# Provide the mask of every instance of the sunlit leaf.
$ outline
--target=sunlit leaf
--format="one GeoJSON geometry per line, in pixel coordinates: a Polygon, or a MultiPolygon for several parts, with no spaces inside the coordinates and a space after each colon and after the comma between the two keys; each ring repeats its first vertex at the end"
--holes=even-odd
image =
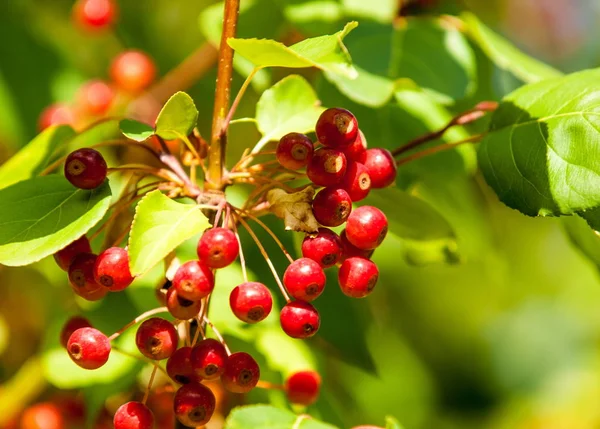
{"type": "Polygon", "coordinates": [[[196,125],[198,116],[198,111],[191,97],[187,94],[183,92],[177,92],[165,103],[156,120],[156,128],[155,133],[162,138],[166,140],[172,140],[188,136],[196,125]]]}
{"type": "Polygon", "coordinates": [[[267,405],[253,405],[235,408],[230,414],[225,423],[224,429],[255,429],[259,428],[278,429],[334,429],[337,427],[320,422],[305,414],[297,415],[290,411],[267,405]]]}
{"type": "Polygon", "coordinates": [[[154,129],[148,125],[134,120],[129,119],[125,119],[120,122],[120,129],[123,135],[128,138],[135,141],[142,142],[154,135],[154,129]]]}

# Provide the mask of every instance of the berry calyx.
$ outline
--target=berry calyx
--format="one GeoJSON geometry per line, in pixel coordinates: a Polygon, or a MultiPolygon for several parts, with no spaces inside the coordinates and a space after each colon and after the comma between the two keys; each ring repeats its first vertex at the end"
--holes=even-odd
{"type": "Polygon", "coordinates": [[[134,279],[129,268],[129,257],[128,253],[125,249],[118,247],[112,247],[107,249],[97,257],[94,268],[94,277],[97,283],[107,288],[113,292],[124,290],[132,283],[134,279]]]}
{"type": "Polygon", "coordinates": [[[197,253],[201,262],[211,268],[222,268],[231,264],[238,257],[239,251],[239,243],[234,232],[226,228],[215,227],[205,231],[199,241],[197,247],[197,253]]]}
{"type": "Polygon", "coordinates": [[[346,236],[349,242],[360,249],[367,250],[374,249],[380,245],[387,234],[388,224],[385,214],[378,208],[371,206],[363,206],[354,210],[348,218],[346,226],[346,236]]]}
{"type": "Polygon", "coordinates": [[[97,257],[95,254],[87,253],[82,253],[75,257],[69,268],[68,277],[73,290],[76,294],[89,301],[95,301],[100,299],[105,296],[108,290],[97,283],[94,278],[94,267],[97,257]]]}
{"type": "Polygon", "coordinates": [[[74,316],[67,321],[63,327],[60,334],[60,342],[62,346],[66,348],[70,337],[75,331],[81,328],[88,327],[92,327],[89,321],[85,318],[81,316],[74,316]]]}
{"type": "Polygon", "coordinates": [[[374,252],[374,249],[366,250],[360,249],[348,241],[346,234],[346,230],[345,229],[341,232],[340,237],[343,251],[342,260],[352,257],[361,257],[366,259],[370,259],[374,252]]]}
{"type": "Polygon", "coordinates": [[[347,220],[351,213],[352,209],[352,200],[347,192],[341,188],[332,187],[323,189],[317,193],[312,204],[312,210],[316,219],[321,225],[333,227],[341,225],[347,220]]]}
{"type": "Polygon", "coordinates": [[[89,241],[85,235],[81,237],[65,247],[54,254],[54,258],[59,267],[64,271],[68,271],[71,264],[74,258],[78,255],[84,253],[92,253],[91,247],[89,241]]]}
{"type": "Polygon", "coordinates": [[[315,236],[308,235],[304,238],[301,249],[303,257],[311,259],[319,264],[323,268],[327,268],[336,264],[342,258],[342,243],[340,237],[334,232],[327,228],[322,228],[321,226],[315,236]]]}
{"type": "Polygon", "coordinates": [[[120,406],[115,413],[113,421],[114,429],[153,429],[154,425],[154,418],[153,414],[149,408],[141,402],[131,401],[120,406]]]}
{"type": "Polygon", "coordinates": [[[313,301],[323,292],[326,281],[325,273],[319,264],[311,259],[307,258],[299,258],[290,264],[285,271],[283,278],[283,282],[290,295],[296,299],[308,302],[313,301]]]}
{"type": "Polygon", "coordinates": [[[181,387],[176,393],[174,399],[174,409],[177,420],[186,426],[191,427],[201,426],[207,423],[211,418],[215,410],[216,400],[214,395],[209,388],[196,382],[192,382],[181,387]]]}
{"type": "Polygon", "coordinates": [[[95,29],[97,30],[105,28],[113,24],[116,19],[117,12],[117,6],[113,0],[78,0],[74,6],[73,13],[75,21],[81,26],[87,29],[95,29]]]}
{"type": "Polygon", "coordinates": [[[96,188],[102,184],[106,178],[107,172],[107,165],[102,155],[96,150],[89,148],[83,148],[70,153],[66,159],[64,169],[65,176],[69,182],[79,189],[92,189],[96,188]]]}
{"type": "Polygon", "coordinates": [[[314,149],[313,143],[309,137],[303,134],[291,132],[282,137],[279,142],[276,151],[276,157],[279,163],[284,167],[293,170],[297,170],[307,165],[312,157],[314,149]]]}
{"type": "Polygon", "coordinates": [[[365,151],[360,160],[368,170],[371,181],[371,187],[376,189],[386,187],[395,182],[397,171],[397,167],[394,158],[390,151],[380,148],[373,148],[365,151]]]}
{"type": "Polygon", "coordinates": [[[187,384],[193,381],[201,382],[201,381],[196,375],[192,367],[191,360],[192,347],[183,347],[178,349],[171,355],[167,361],[166,368],[167,373],[172,379],[180,384],[187,384]]]}
{"type": "Polygon", "coordinates": [[[343,151],[348,161],[362,162],[362,158],[367,149],[367,142],[363,132],[359,130],[358,134],[355,140],[347,147],[343,149],[343,151]]]}
{"type": "Polygon", "coordinates": [[[201,301],[193,301],[181,298],[173,287],[171,287],[167,290],[166,299],[166,305],[171,315],[180,320],[187,320],[196,317],[200,311],[201,307],[201,301]]]}
{"type": "Polygon", "coordinates": [[[45,108],[40,115],[38,122],[38,128],[40,132],[53,125],[72,125],[75,121],[75,116],[72,109],[67,105],[60,103],[55,103],[45,108]]]}
{"type": "Polygon", "coordinates": [[[343,262],[338,273],[338,279],[342,292],[349,297],[358,298],[362,298],[367,296],[373,291],[378,279],[379,271],[375,263],[367,259],[359,257],[350,257],[343,262]]]}
{"type": "Polygon", "coordinates": [[[150,359],[157,360],[165,359],[171,356],[177,348],[178,340],[178,336],[177,331],[173,324],[162,318],[155,317],[146,320],[140,325],[136,333],[136,344],[139,350],[142,354],[150,359]]]}
{"type": "Polygon", "coordinates": [[[56,405],[50,402],[41,402],[25,409],[20,419],[20,425],[15,425],[20,429],[65,429],[67,426],[60,408],[56,405]]]}
{"type": "Polygon", "coordinates": [[[127,92],[134,93],[139,93],[148,87],[154,80],[156,76],[156,67],[154,61],[146,54],[137,50],[130,50],[121,53],[112,61],[109,72],[112,79],[119,88],[127,92]]]}
{"type": "Polygon", "coordinates": [[[263,284],[258,282],[247,282],[235,287],[230,294],[230,306],[235,316],[239,319],[247,323],[256,323],[265,319],[271,312],[273,303],[271,293],[267,287],[263,284]]]}
{"type": "Polygon", "coordinates": [[[210,338],[206,338],[193,347],[190,359],[192,367],[196,375],[204,379],[211,380],[218,378],[223,374],[228,358],[227,353],[223,345],[217,340],[210,338]]]}
{"type": "Polygon", "coordinates": [[[291,403],[299,404],[307,406],[315,403],[318,398],[320,392],[321,378],[317,372],[308,370],[306,371],[299,371],[294,373],[287,378],[284,388],[288,399],[291,403]]]}
{"type": "Polygon", "coordinates": [[[347,161],[343,152],[335,149],[327,148],[321,148],[315,151],[307,167],[307,176],[313,183],[319,186],[331,186],[339,183],[342,179],[346,171],[347,165],[347,161]]]}
{"type": "Polygon", "coordinates": [[[173,286],[180,297],[193,301],[198,301],[210,294],[214,287],[214,277],[212,272],[209,267],[202,262],[194,260],[186,262],[178,268],[173,279],[173,286]]]}
{"type": "Polygon", "coordinates": [[[107,113],[115,97],[115,90],[107,83],[100,80],[92,80],[82,85],[77,92],[77,105],[80,110],[88,115],[101,116],[107,113]]]}
{"type": "Polygon", "coordinates": [[[85,369],[96,369],[102,367],[108,360],[111,349],[110,343],[106,335],[94,328],[88,327],[84,327],[73,332],[68,341],[67,346],[67,350],[70,357],[77,365],[85,369]]]}
{"type": "Polygon", "coordinates": [[[356,138],[358,134],[358,123],[355,116],[348,110],[341,108],[329,108],[320,115],[315,127],[315,131],[318,139],[323,145],[336,148],[341,148],[346,147],[352,143],[356,138]]]}
{"type": "Polygon", "coordinates": [[[318,312],[315,307],[308,303],[303,301],[293,301],[286,304],[282,309],[280,313],[280,323],[285,333],[292,338],[309,338],[316,334],[320,326],[320,317],[318,312]]]}
{"type": "Polygon", "coordinates": [[[369,194],[371,187],[371,181],[369,173],[367,169],[363,164],[356,162],[350,162],[340,185],[340,187],[346,191],[354,203],[365,198],[369,194]]]}
{"type": "Polygon", "coordinates": [[[247,353],[243,352],[237,352],[230,355],[226,365],[225,370],[221,377],[222,385],[229,391],[235,393],[246,393],[252,390],[256,385],[260,377],[260,370],[259,366],[253,357],[247,353]]]}

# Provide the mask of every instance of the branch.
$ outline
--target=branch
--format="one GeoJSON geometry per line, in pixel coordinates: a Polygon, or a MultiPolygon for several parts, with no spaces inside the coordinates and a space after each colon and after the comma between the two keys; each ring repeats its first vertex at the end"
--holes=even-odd
{"type": "Polygon", "coordinates": [[[444,144],[432,147],[416,153],[410,155],[397,161],[395,165],[400,166],[419,159],[444,151],[452,149],[460,145],[468,143],[476,143],[482,140],[485,134],[478,134],[465,139],[451,143],[444,144]]]}

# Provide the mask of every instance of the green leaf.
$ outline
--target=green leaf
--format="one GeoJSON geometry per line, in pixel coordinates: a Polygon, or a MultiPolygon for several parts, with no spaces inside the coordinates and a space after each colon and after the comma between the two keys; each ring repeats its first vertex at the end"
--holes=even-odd
{"type": "Polygon", "coordinates": [[[120,129],[123,135],[128,138],[135,141],[142,142],[146,140],[154,134],[154,129],[148,125],[134,120],[128,119],[123,119],[119,124],[120,129]]]}
{"type": "Polygon", "coordinates": [[[187,94],[183,92],[176,92],[165,104],[159,114],[156,121],[156,128],[155,133],[162,138],[166,140],[172,140],[188,136],[196,125],[198,116],[198,111],[191,97],[187,94]]]}
{"type": "Polygon", "coordinates": [[[403,428],[402,424],[401,426],[397,419],[391,416],[387,416],[386,419],[386,429],[403,429],[403,428]]]}
{"type": "Polygon", "coordinates": [[[278,371],[282,373],[284,377],[296,371],[306,370],[311,369],[316,370],[316,361],[307,342],[297,341],[284,333],[278,325],[273,325],[259,331],[256,340],[256,347],[265,357],[269,365],[270,369],[278,371]],[[272,350],[279,350],[274,354],[272,350]]]}
{"type": "Polygon", "coordinates": [[[209,221],[196,204],[186,204],[175,202],[156,190],[148,194],[138,203],[129,239],[129,251],[131,272],[135,276],[140,275],[146,272],[163,259],[174,249],[187,239],[203,231],[210,226],[209,221]]]}
{"type": "Polygon", "coordinates": [[[342,0],[342,6],[348,15],[364,18],[386,23],[391,23],[396,16],[398,8],[398,4],[397,0],[372,0],[368,1],[362,0],[342,0]]]}
{"type": "Polygon", "coordinates": [[[101,220],[109,207],[111,199],[111,191],[107,181],[98,188],[91,190],[77,189],[62,176],[53,175],[33,178],[0,190],[0,264],[12,266],[20,266],[30,264],[56,252],[81,236],[101,220]]]}
{"type": "Polygon", "coordinates": [[[570,240],[577,249],[595,265],[597,269],[600,269],[600,236],[597,232],[593,230],[587,225],[585,220],[578,216],[566,216],[561,219],[562,225],[570,240]]]}
{"type": "Polygon", "coordinates": [[[597,83],[600,79],[600,70],[596,69],[572,74],[565,77],[543,81],[525,86],[506,97],[492,117],[489,132],[481,144],[479,152],[479,161],[486,180],[506,205],[530,216],[543,215],[567,215],[600,207],[600,96],[597,83]]]}
{"type": "Polygon", "coordinates": [[[394,92],[395,84],[391,79],[371,73],[358,66],[354,65],[357,72],[357,77],[352,79],[329,72],[325,72],[325,75],[328,80],[336,85],[338,89],[352,100],[361,104],[372,107],[379,107],[385,105],[391,98],[394,92]]]}
{"type": "Polygon", "coordinates": [[[267,429],[334,429],[337,427],[317,421],[306,415],[296,415],[290,411],[277,408],[267,405],[251,405],[236,408],[231,412],[224,425],[224,429],[254,429],[258,428],[267,429]]]}
{"type": "Polygon", "coordinates": [[[467,34],[485,53],[498,67],[511,73],[526,83],[532,83],[547,79],[559,77],[562,73],[550,66],[529,56],[521,51],[510,42],[493,31],[479,20],[473,13],[465,12],[461,16],[466,24],[467,34]]]}
{"type": "Polygon", "coordinates": [[[349,22],[343,29],[335,34],[306,39],[289,47],[275,40],[263,39],[229,39],[228,44],[238,53],[249,60],[256,66],[260,68],[267,67],[276,67],[299,68],[314,67],[350,77],[356,77],[356,71],[351,64],[351,59],[342,41],[347,34],[359,25],[355,22],[349,22]]]}
{"type": "Polygon", "coordinates": [[[74,131],[71,127],[63,125],[64,126],[52,126],[46,129],[36,137],[28,144],[0,167],[0,188],[4,188],[20,181],[28,179],[39,174],[48,164],[57,147],[67,141],[75,135],[74,131]]]}
{"type": "Polygon", "coordinates": [[[109,120],[102,120],[78,134],[70,141],[68,149],[72,151],[80,148],[92,146],[120,136],[120,132],[119,125],[120,121],[115,119],[111,119],[109,120]]]}

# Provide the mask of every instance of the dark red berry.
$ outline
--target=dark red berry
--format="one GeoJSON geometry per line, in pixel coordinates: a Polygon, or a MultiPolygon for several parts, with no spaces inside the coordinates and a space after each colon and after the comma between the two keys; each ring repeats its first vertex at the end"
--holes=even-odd
{"type": "Polygon", "coordinates": [[[68,353],[72,360],[79,366],[85,369],[96,369],[102,367],[108,360],[111,350],[111,346],[107,336],[98,330],[90,327],[84,327],[73,332],[68,341],[67,346],[68,353]]]}
{"type": "Polygon", "coordinates": [[[75,121],[75,117],[71,108],[67,105],[60,103],[55,103],[44,109],[40,115],[38,122],[38,128],[40,132],[53,125],[72,125],[75,121]]]}
{"type": "Polygon", "coordinates": [[[280,321],[282,328],[286,334],[293,338],[309,338],[316,334],[320,325],[320,317],[315,307],[308,303],[303,301],[293,301],[286,304],[282,309],[280,313],[280,321]]]}
{"type": "Polygon", "coordinates": [[[371,181],[371,187],[376,189],[386,187],[392,184],[396,180],[397,167],[394,159],[390,151],[380,148],[373,148],[366,151],[361,158],[360,162],[364,164],[368,171],[371,181]]]}
{"type": "Polygon", "coordinates": [[[283,282],[290,295],[296,299],[308,302],[313,301],[323,292],[326,281],[325,273],[319,264],[311,259],[307,258],[299,258],[290,264],[285,271],[283,278],[283,282]]]}
{"type": "Polygon", "coordinates": [[[194,318],[199,314],[201,307],[201,301],[192,301],[180,297],[175,289],[172,287],[167,290],[166,297],[166,305],[172,316],[180,320],[186,320],[194,318]]]}
{"type": "Polygon", "coordinates": [[[285,383],[285,391],[289,401],[292,403],[299,404],[307,406],[315,403],[318,398],[320,392],[321,378],[317,372],[313,371],[298,371],[289,376],[285,383]]]}
{"type": "Polygon", "coordinates": [[[318,263],[321,267],[326,268],[333,266],[342,258],[342,243],[340,237],[334,232],[327,228],[319,228],[318,232],[315,236],[307,235],[302,242],[302,253],[303,257],[311,259],[318,263]]]}
{"type": "Polygon", "coordinates": [[[81,328],[88,327],[92,326],[89,321],[85,318],[81,316],[74,316],[67,321],[63,327],[60,334],[60,342],[63,347],[67,348],[68,341],[74,331],[81,328]]]}
{"type": "Polygon", "coordinates": [[[360,130],[355,140],[347,147],[343,149],[343,151],[346,157],[348,162],[353,161],[357,162],[361,162],[363,156],[367,149],[367,142],[365,136],[360,130]]]}
{"type": "Polygon", "coordinates": [[[134,93],[139,93],[148,87],[154,80],[156,76],[156,67],[153,60],[146,54],[140,51],[134,50],[130,50],[121,53],[115,58],[111,64],[109,73],[112,79],[119,88],[127,92],[134,93]]]}
{"type": "Polygon", "coordinates": [[[358,123],[355,116],[348,110],[341,108],[329,108],[320,115],[315,127],[315,131],[318,139],[323,145],[336,148],[344,148],[351,144],[356,138],[358,134],[358,123]]]}
{"type": "Polygon", "coordinates": [[[280,164],[284,167],[292,170],[296,170],[306,166],[312,157],[314,148],[313,144],[310,138],[304,134],[292,132],[283,136],[280,140],[276,150],[276,157],[280,164]]]}
{"type": "Polygon", "coordinates": [[[125,249],[118,247],[112,247],[107,249],[98,256],[94,268],[94,277],[96,282],[107,288],[113,292],[124,290],[132,283],[134,279],[131,274],[129,267],[129,257],[128,253],[125,249]]]}
{"type": "Polygon", "coordinates": [[[227,353],[223,345],[217,340],[210,338],[206,338],[193,347],[191,355],[191,361],[192,367],[197,376],[209,380],[218,378],[225,370],[226,363],[228,359],[227,353]]]}
{"type": "Polygon", "coordinates": [[[140,402],[131,401],[120,406],[115,413],[113,421],[114,429],[154,429],[154,417],[152,412],[147,406],[140,402]]]}
{"type": "Polygon", "coordinates": [[[222,268],[229,265],[238,257],[239,251],[239,243],[234,232],[229,229],[217,227],[205,231],[199,241],[197,247],[197,253],[201,262],[211,268],[222,268]]]}
{"type": "Polygon", "coordinates": [[[348,218],[346,226],[346,236],[349,242],[360,249],[367,250],[374,249],[380,245],[387,234],[388,226],[387,218],[383,212],[377,208],[372,206],[363,206],[354,210],[348,218]]]}
{"type": "Polygon", "coordinates": [[[68,271],[71,264],[74,258],[78,255],[82,253],[92,253],[91,247],[89,242],[86,236],[82,236],[56,253],[54,255],[55,260],[59,267],[65,271],[68,271]]]}
{"type": "Polygon", "coordinates": [[[160,360],[165,359],[171,356],[177,348],[178,340],[178,334],[176,329],[172,323],[162,318],[155,317],[144,321],[139,327],[136,334],[136,344],[140,352],[145,356],[154,360],[160,360]]]}
{"type": "Polygon", "coordinates": [[[79,109],[86,114],[96,116],[101,116],[107,113],[112,104],[115,97],[115,90],[107,83],[100,80],[92,80],[82,85],[77,92],[77,104],[79,109]]]}
{"type": "Polygon", "coordinates": [[[344,261],[340,267],[338,274],[338,279],[342,292],[346,295],[355,298],[363,298],[370,294],[376,285],[379,275],[379,271],[375,263],[367,259],[359,257],[350,257],[344,261]]]}
{"type": "Polygon", "coordinates": [[[249,323],[256,323],[265,319],[270,313],[272,309],[272,296],[269,290],[264,284],[257,282],[247,282],[235,287],[230,294],[230,306],[235,316],[242,321],[249,323]]]}
{"type": "Polygon", "coordinates": [[[346,259],[352,257],[360,257],[370,259],[374,252],[374,249],[366,250],[360,249],[348,241],[345,228],[340,235],[340,239],[342,243],[343,254],[342,259],[346,259]]]}
{"type": "Polygon", "coordinates": [[[83,298],[90,301],[95,301],[105,296],[108,290],[96,282],[93,275],[94,267],[97,257],[95,254],[87,253],[81,253],[74,258],[69,268],[68,275],[70,283],[74,292],[83,298]]]}
{"type": "Polygon", "coordinates": [[[180,297],[193,301],[198,301],[210,294],[214,287],[214,277],[212,272],[208,266],[201,262],[194,260],[185,263],[179,267],[173,279],[173,286],[180,297]]]}
{"type": "Polygon", "coordinates": [[[118,12],[116,4],[113,0],[78,0],[74,6],[73,12],[73,16],[76,23],[84,28],[97,30],[106,28],[114,23],[118,12]]]}
{"type": "MultiPolygon", "coordinates": [[[[20,429],[65,429],[67,426],[65,419],[61,410],[56,404],[49,402],[41,402],[25,409],[20,419],[20,425],[16,425],[13,427],[20,429]]],[[[7,425],[7,429],[13,426],[7,425]]]]}
{"type": "Polygon", "coordinates": [[[169,358],[166,365],[166,371],[173,380],[181,384],[187,384],[193,381],[201,382],[201,379],[196,374],[191,365],[191,357],[192,347],[183,347],[176,350],[169,358]]]}
{"type": "Polygon", "coordinates": [[[101,185],[105,180],[107,173],[107,165],[101,154],[96,150],[89,148],[84,148],[75,151],[69,154],[65,162],[64,172],[67,180],[77,188],[86,189],[92,189],[101,185]]]}
{"type": "Polygon", "coordinates": [[[359,201],[365,198],[369,194],[371,187],[371,182],[368,170],[363,164],[356,162],[350,162],[340,185],[340,187],[347,192],[353,202],[359,201]]]}
{"type": "Polygon", "coordinates": [[[352,209],[352,200],[346,191],[340,188],[331,187],[323,189],[317,193],[313,201],[312,206],[313,213],[316,219],[321,225],[333,227],[341,225],[347,220],[351,213],[352,209]]]}
{"type": "Polygon", "coordinates": [[[214,395],[209,388],[196,382],[192,382],[181,387],[176,393],[174,399],[174,409],[176,417],[183,425],[194,428],[206,424],[211,418],[215,410],[216,400],[214,395]]]}
{"type": "Polygon", "coordinates": [[[246,393],[252,390],[256,385],[260,377],[260,370],[259,366],[253,357],[247,353],[243,352],[237,352],[230,355],[226,365],[225,372],[222,374],[221,379],[224,388],[233,393],[246,393]]]}
{"type": "Polygon", "coordinates": [[[346,171],[347,163],[345,156],[341,151],[335,149],[325,148],[321,148],[315,151],[307,167],[307,176],[313,183],[319,186],[330,186],[340,183],[346,171]]]}

